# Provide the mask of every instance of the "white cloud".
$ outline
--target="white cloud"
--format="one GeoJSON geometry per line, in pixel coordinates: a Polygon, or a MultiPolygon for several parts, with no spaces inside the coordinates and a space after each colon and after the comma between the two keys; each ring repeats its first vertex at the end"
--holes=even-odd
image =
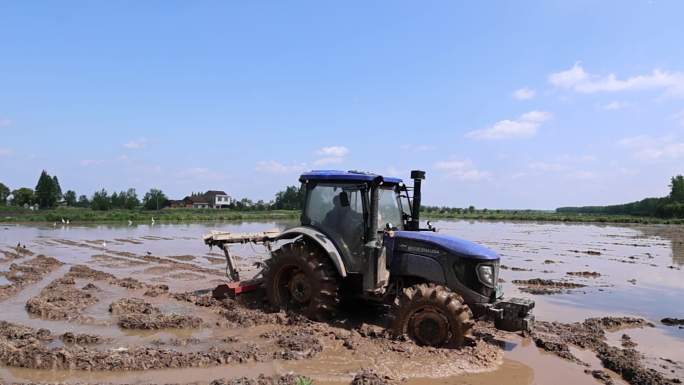
{"type": "Polygon", "coordinates": [[[1,118],[0,116],[0,127],[7,127],[11,125],[13,121],[7,118],[1,118]]]}
{"type": "Polygon", "coordinates": [[[635,158],[646,161],[659,160],[668,160],[684,158],[684,142],[678,140],[671,136],[659,137],[653,137],[645,135],[631,137],[622,139],[617,143],[621,146],[632,150],[635,158]]]}
{"type": "Polygon", "coordinates": [[[298,164],[286,165],[276,161],[271,160],[269,161],[259,161],[256,166],[256,171],[266,173],[279,174],[283,174],[294,173],[303,171],[306,166],[304,163],[298,164]]]}
{"type": "Polygon", "coordinates": [[[332,146],[328,147],[324,147],[317,150],[316,153],[317,155],[329,157],[342,157],[346,156],[349,152],[348,148],[347,148],[343,146],[332,146]]]}
{"type": "Polygon", "coordinates": [[[490,179],[491,175],[490,172],[478,170],[474,165],[472,161],[468,159],[462,160],[457,160],[453,159],[451,160],[439,161],[434,164],[435,168],[443,171],[450,177],[465,181],[477,181],[490,179]]]}
{"type": "Polygon", "coordinates": [[[100,165],[100,164],[104,163],[104,160],[89,159],[85,159],[80,161],[81,166],[87,167],[92,166],[100,165]]]}
{"type": "Polygon", "coordinates": [[[147,146],[147,142],[148,142],[146,138],[137,138],[139,139],[132,140],[124,144],[123,146],[128,149],[143,149],[147,146]]]}
{"type": "Polygon", "coordinates": [[[504,120],[497,122],[492,126],[488,128],[472,131],[466,134],[466,137],[484,140],[493,140],[517,138],[531,137],[535,135],[543,122],[551,119],[552,114],[547,112],[534,110],[523,114],[516,120],[504,120]]]}
{"type": "Polygon", "coordinates": [[[625,108],[628,104],[624,102],[618,101],[612,101],[608,103],[601,105],[600,108],[606,110],[617,110],[625,108]]]}
{"type": "Polygon", "coordinates": [[[0,148],[0,157],[6,157],[12,155],[13,151],[11,149],[5,148],[0,148]]]}
{"type": "Polygon", "coordinates": [[[328,147],[323,147],[315,151],[316,155],[322,156],[322,157],[314,161],[314,165],[318,166],[322,166],[334,164],[340,164],[345,160],[345,156],[349,154],[349,148],[342,146],[330,146],[328,147]]]}
{"type": "Polygon", "coordinates": [[[571,90],[582,93],[614,92],[634,90],[656,90],[661,89],[672,95],[684,95],[684,73],[680,72],[671,72],[655,69],[649,74],[635,76],[619,80],[615,74],[599,75],[587,73],[580,63],[575,63],[572,68],[549,75],[548,80],[551,84],[557,87],[571,90]]]}
{"type": "Polygon", "coordinates": [[[519,100],[528,100],[534,98],[536,94],[535,90],[525,87],[524,87],[514,91],[512,95],[514,99],[519,100]]]}

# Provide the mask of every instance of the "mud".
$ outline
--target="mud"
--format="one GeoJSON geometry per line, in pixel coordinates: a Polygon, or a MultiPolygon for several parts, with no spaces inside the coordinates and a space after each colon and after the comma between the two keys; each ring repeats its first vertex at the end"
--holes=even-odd
{"type": "Polygon", "coordinates": [[[0,271],[0,276],[4,277],[10,284],[0,286],[0,300],[14,295],[24,287],[30,284],[40,281],[46,275],[64,264],[55,258],[39,255],[37,257],[20,263],[12,263],[9,267],[8,271],[0,271]]]}
{"type": "Polygon", "coordinates": [[[140,299],[134,298],[125,298],[116,301],[110,305],[109,310],[111,313],[119,316],[118,325],[124,329],[137,329],[144,330],[176,328],[199,328],[202,324],[202,319],[196,316],[176,314],[163,314],[160,309],[140,299]]]}
{"type": "Polygon", "coordinates": [[[531,294],[544,295],[557,294],[566,292],[570,289],[575,289],[584,287],[587,285],[570,282],[549,280],[550,279],[532,278],[534,279],[522,280],[513,280],[512,283],[522,286],[518,289],[523,292],[531,294]]]}
{"type": "Polygon", "coordinates": [[[87,290],[76,288],[74,279],[67,274],[63,277],[55,280],[42,290],[39,295],[31,298],[26,303],[26,312],[47,320],[74,320],[79,318],[82,311],[87,307],[99,301],[92,293],[91,290],[87,290]]]}
{"type": "MultiPolygon", "coordinates": [[[[568,324],[542,321],[536,323],[533,338],[536,345],[540,348],[555,354],[560,357],[585,366],[590,365],[573,354],[569,348],[572,346],[593,351],[604,367],[621,375],[624,380],[633,385],[653,385],[676,384],[681,383],[678,379],[669,377],[651,368],[646,368],[642,362],[643,356],[635,349],[635,345],[630,338],[623,335],[623,348],[611,346],[606,342],[606,332],[613,332],[633,328],[653,327],[655,326],[642,318],[620,317],[604,317],[602,318],[591,318],[581,322],[568,324]]],[[[587,372],[605,383],[609,383],[610,378],[591,370],[587,372]]]]}
{"type": "Polygon", "coordinates": [[[287,375],[269,376],[261,375],[256,378],[243,377],[232,379],[218,379],[211,382],[210,385],[303,385],[312,383],[312,380],[306,377],[293,374],[285,374],[287,375]]]}
{"type": "Polygon", "coordinates": [[[167,368],[200,367],[263,360],[264,356],[253,346],[247,345],[240,349],[221,349],[212,347],[206,351],[184,352],[146,347],[124,348],[116,348],[105,350],[99,350],[74,344],[51,348],[44,342],[52,340],[50,331],[43,329],[37,330],[0,321],[0,364],[13,367],[40,369],[62,369],[91,371],[96,370],[141,370],[167,368]]]}
{"type": "Polygon", "coordinates": [[[661,321],[662,324],[669,326],[679,326],[681,329],[684,325],[684,319],[673,318],[667,317],[668,318],[663,318],[661,321]]]}
{"type": "Polygon", "coordinates": [[[575,276],[587,278],[596,278],[601,277],[601,274],[597,272],[593,271],[578,271],[576,272],[567,272],[566,274],[571,276],[575,276]]]}
{"type": "Polygon", "coordinates": [[[313,332],[309,331],[303,331],[295,330],[280,336],[276,341],[276,345],[282,349],[274,353],[274,358],[279,359],[286,359],[290,360],[295,359],[302,359],[311,358],[315,356],[323,350],[323,347],[319,339],[313,335],[313,332]]]}

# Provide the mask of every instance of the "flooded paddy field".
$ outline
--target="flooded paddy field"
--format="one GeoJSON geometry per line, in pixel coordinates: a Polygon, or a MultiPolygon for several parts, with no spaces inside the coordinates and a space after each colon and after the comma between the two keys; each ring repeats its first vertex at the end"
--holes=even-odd
{"type": "MultiPolygon", "coordinates": [[[[353,383],[460,384],[558,384],[637,383],[670,384],[684,378],[684,325],[677,324],[684,316],[684,227],[671,226],[631,226],[541,223],[444,221],[434,223],[440,231],[487,245],[502,254],[500,281],[507,296],[529,296],[536,301],[537,326],[531,335],[497,332],[484,323],[476,325],[471,345],[459,350],[424,348],[405,340],[390,338],[382,327],[386,317],[386,309],[366,305],[332,323],[313,323],[297,315],[272,311],[255,295],[236,300],[214,301],[206,291],[225,281],[225,262],[222,251],[205,247],[200,236],[212,230],[243,232],[282,229],[293,224],[285,222],[222,223],[107,226],[0,225],[0,383],[211,383],[236,383],[233,378],[267,376],[259,383],[294,383],[296,377],[287,377],[288,372],[308,377],[321,384],[348,384],[357,376],[353,383]]],[[[240,245],[232,249],[245,276],[258,272],[253,263],[266,257],[260,246],[240,245]]]]}

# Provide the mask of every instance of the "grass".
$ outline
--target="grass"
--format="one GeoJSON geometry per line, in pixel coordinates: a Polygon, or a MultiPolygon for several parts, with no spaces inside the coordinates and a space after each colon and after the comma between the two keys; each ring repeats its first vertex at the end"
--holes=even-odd
{"type": "MultiPolygon", "coordinates": [[[[11,223],[42,222],[61,222],[62,218],[67,219],[72,223],[86,222],[91,223],[113,223],[118,222],[125,223],[129,220],[136,222],[149,222],[153,216],[157,222],[173,222],[251,220],[299,219],[300,212],[296,210],[244,211],[225,209],[165,209],[157,211],[137,210],[119,210],[99,211],[83,208],[60,207],[55,209],[34,211],[15,207],[0,207],[0,222],[11,223]]],[[[684,218],[665,218],[618,215],[603,215],[560,213],[549,211],[521,210],[478,210],[470,212],[436,211],[431,210],[421,213],[422,219],[453,219],[468,220],[560,222],[577,223],[671,224],[684,224],[684,218]]]]}
{"type": "Polygon", "coordinates": [[[300,376],[296,378],[295,385],[311,385],[313,384],[313,380],[309,378],[300,376]]]}
{"type": "Polygon", "coordinates": [[[422,218],[429,219],[452,219],[475,220],[490,220],[531,221],[567,222],[586,223],[611,223],[654,224],[684,224],[684,218],[665,218],[619,215],[603,215],[560,213],[549,211],[521,210],[520,211],[506,210],[489,211],[479,210],[472,212],[441,212],[429,211],[422,214],[422,218]]]}
{"type": "Polygon", "coordinates": [[[212,209],[164,209],[156,211],[140,210],[127,210],[121,209],[102,211],[85,208],[79,208],[61,207],[56,209],[35,211],[16,207],[0,207],[0,222],[14,222],[18,223],[33,222],[59,222],[63,219],[68,220],[72,223],[87,222],[93,223],[116,222],[125,223],[129,220],[136,222],[149,221],[153,218],[160,222],[207,221],[248,220],[293,219],[299,219],[299,211],[287,210],[255,211],[241,211],[225,209],[218,210],[212,209]]]}

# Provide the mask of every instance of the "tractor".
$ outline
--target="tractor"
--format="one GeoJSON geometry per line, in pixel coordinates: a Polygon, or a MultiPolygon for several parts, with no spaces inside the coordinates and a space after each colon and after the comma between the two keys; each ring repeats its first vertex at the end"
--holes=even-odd
{"type": "MultiPolygon", "coordinates": [[[[478,244],[439,233],[428,220],[425,229],[420,225],[421,184],[425,177],[425,171],[411,171],[412,188],[405,185],[401,179],[356,171],[319,170],[303,173],[299,179],[305,195],[300,225],[281,232],[248,234],[213,233],[205,237],[205,243],[222,247],[226,253],[230,275],[235,280],[240,280],[227,246],[232,243],[250,242],[265,243],[272,255],[265,262],[260,279],[250,281],[252,285],[264,287],[268,302],[278,307],[297,310],[313,319],[322,320],[334,317],[342,301],[363,299],[392,306],[391,331],[397,335],[407,335],[419,345],[461,347],[476,319],[491,319],[497,328],[509,331],[529,331],[535,318],[530,311],[535,305],[530,299],[512,298],[505,301],[498,281],[500,257],[496,252],[478,244]],[[285,241],[280,247],[271,251],[271,242],[285,241]]],[[[238,291],[250,285],[237,285],[238,291]]]]}

